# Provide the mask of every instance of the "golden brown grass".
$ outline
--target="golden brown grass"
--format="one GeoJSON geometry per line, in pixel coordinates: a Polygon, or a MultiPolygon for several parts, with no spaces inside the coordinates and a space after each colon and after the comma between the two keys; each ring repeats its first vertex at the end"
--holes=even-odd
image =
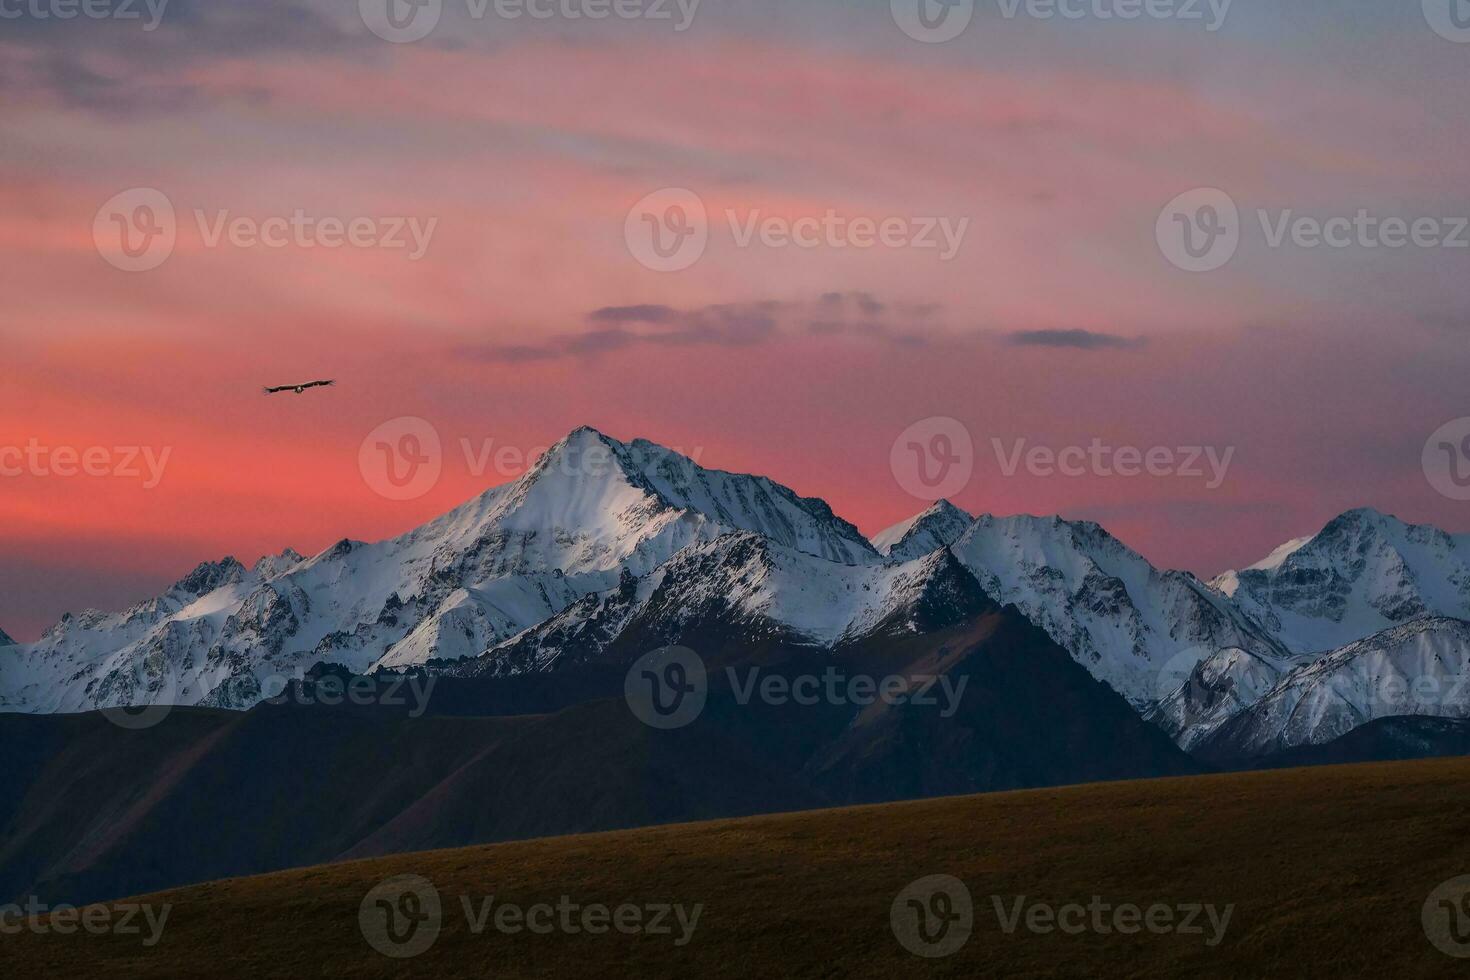
{"type": "Polygon", "coordinates": [[[160,944],[145,951],[135,936],[0,936],[9,976],[574,977],[1081,977],[1450,976],[1470,967],[1435,950],[1420,927],[1421,906],[1436,884],[1470,871],[1470,758],[1094,785],[733,820],[424,853],[318,867],[181,889],[145,899],[175,905],[160,944]],[[664,936],[469,933],[460,895],[528,905],[569,896],[578,902],[704,904],[692,942],[678,949],[664,936]],[[992,910],[991,895],[1055,902],[1211,903],[1236,905],[1224,942],[1210,949],[1202,936],[1003,933],[992,910]],[[946,959],[921,960],[902,949],[889,928],[889,905],[907,882],[939,872],[961,878],[975,899],[975,931],[964,948],[946,959]],[[444,928],[434,946],[415,959],[391,960],[369,948],[358,927],[358,908],[366,892],[382,879],[405,872],[428,877],[443,898],[444,928]]]}

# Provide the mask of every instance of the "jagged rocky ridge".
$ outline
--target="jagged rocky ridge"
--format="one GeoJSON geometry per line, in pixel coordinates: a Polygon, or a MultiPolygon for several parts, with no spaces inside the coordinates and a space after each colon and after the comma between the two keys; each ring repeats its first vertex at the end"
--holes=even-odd
{"type": "MultiPolygon", "coordinates": [[[[1324,697],[1302,669],[1332,663],[1334,683],[1344,676],[1341,657],[1362,640],[1393,647],[1392,631],[1408,623],[1431,635],[1441,659],[1465,643],[1461,620],[1470,619],[1470,541],[1365,510],[1343,514],[1315,536],[1290,543],[1259,564],[1206,584],[1188,573],[1159,570],[1096,524],[1026,516],[974,518],[944,500],[869,541],[821,500],[802,497],[766,478],[718,472],[644,440],[623,443],[584,427],[554,446],[526,475],[398,538],[373,544],[344,540],[309,559],[289,550],[246,568],[233,558],[202,564],[160,596],[119,613],[68,615],[39,640],[0,651],[0,711],[57,712],[164,701],[243,708],[320,662],[358,671],[425,669],[498,676],[556,669],[609,655],[626,656],[629,643],[669,643],[716,629],[724,637],[833,647],[869,636],[931,631],[998,604],[1014,605],[1088,669],[1190,748],[1249,715],[1253,734],[1231,736],[1243,751],[1322,742],[1343,732],[1344,719],[1379,717],[1355,699],[1281,724],[1283,705],[1324,697]]],[[[1438,713],[1470,711],[1458,701],[1438,713]]]]}
{"type": "MultiPolygon", "coordinates": [[[[778,568],[813,568],[811,602],[803,601],[805,581],[781,593],[766,609],[817,643],[878,619],[894,596],[874,589],[910,576],[883,570],[884,561],[862,535],[821,501],[802,497],[768,479],[709,470],[643,439],[625,444],[584,427],[557,444],[528,473],[399,538],[373,544],[345,540],[308,559],[287,551],[248,570],[232,558],[202,565],[162,595],[116,615],[92,611],[63,619],[37,642],[8,650],[0,660],[0,708],[27,711],[73,711],[158,701],[243,708],[259,700],[274,681],[296,677],[320,661],[362,672],[473,658],[580,605],[596,605],[609,617],[613,598],[631,581],[647,595],[661,578],[650,578],[672,560],[696,561],[725,537],[753,536],[778,568]]],[[[746,596],[750,611],[760,613],[761,593],[746,596]]],[[[740,552],[728,542],[721,545],[733,560],[740,552]]]]}
{"type": "Polygon", "coordinates": [[[1188,749],[1214,743],[1217,758],[1232,750],[1251,755],[1325,743],[1368,720],[1396,715],[1466,717],[1470,712],[1466,699],[1446,694],[1455,687],[1444,660],[1465,653],[1470,606],[1470,535],[1450,535],[1434,527],[1408,524],[1370,509],[1357,509],[1331,520],[1318,535],[1287,542],[1256,566],[1218,576],[1211,585],[1271,635],[1286,655],[1223,648],[1199,663],[1150,716],[1188,749]],[[1419,700],[1384,697],[1399,680],[1438,693],[1419,700]]]}

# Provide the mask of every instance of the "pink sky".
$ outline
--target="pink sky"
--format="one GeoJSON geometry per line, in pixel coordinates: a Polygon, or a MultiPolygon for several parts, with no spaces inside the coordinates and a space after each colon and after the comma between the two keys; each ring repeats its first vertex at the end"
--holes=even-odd
{"type": "Polygon", "coordinates": [[[1367,5],[1306,3],[1297,13],[1242,11],[1218,35],[1161,26],[983,22],[973,38],[929,47],[897,33],[883,6],[801,8],[779,23],[710,9],[687,35],[636,24],[526,27],[447,22],[429,42],[390,46],[344,18],[273,0],[247,12],[203,3],[141,38],[111,24],[42,24],[0,38],[0,257],[6,378],[0,445],[168,451],[162,480],[26,474],[0,477],[0,629],[31,639],[66,610],[119,606],[155,593],[200,560],[396,535],[514,473],[470,472],[459,441],[533,451],[580,424],[699,451],[704,465],[769,474],[873,532],[922,508],[889,472],[889,448],[905,426],[932,415],[962,420],[980,449],[974,477],[954,501],[972,510],[1095,518],[1157,563],[1209,574],[1253,560],[1352,506],[1369,505],[1455,530],[1470,529],[1465,506],[1436,493],[1419,468],[1424,440],[1445,421],[1469,414],[1465,253],[1446,249],[1269,249],[1252,223],[1257,207],[1319,216],[1467,214],[1466,122],[1445,89],[1468,51],[1367,5]],[[1060,448],[1100,439],[1114,445],[1234,449],[1227,480],[1216,490],[1195,479],[1003,476],[990,439],[1060,448]],[[831,210],[847,217],[966,220],[966,236],[952,261],[920,248],[740,247],[723,216],[819,217],[831,210]],[[315,217],[412,218],[435,227],[421,260],[386,248],[210,247],[193,213],[264,219],[301,210],[315,217]],[[1184,273],[1167,262],[1153,236],[1161,207],[1192,187],[1224,188],[1249,216],[1238,256],[1216,273],[1184,273]],[[430,420],[447,444],[444,478],[425,497],[398,503],[375,494],[358,472],[358,446],[382,422],[409,414],[430,420]],[[639,198],[668,186],[693,189],[712,217],[709,248],[690,269],[664,274],[639,265],[624,239],[624,220],[639,198]],[[112,195],[139,186],[163,191],[179,214],[177,248],[158,269],[130,274],[108,265],[93,242],[93,216],[112,195]],[[260,385],[335,376],[336,389],[263,399],[260,385]],[[642,320],[594,310],[660,307],[642,320]]]}

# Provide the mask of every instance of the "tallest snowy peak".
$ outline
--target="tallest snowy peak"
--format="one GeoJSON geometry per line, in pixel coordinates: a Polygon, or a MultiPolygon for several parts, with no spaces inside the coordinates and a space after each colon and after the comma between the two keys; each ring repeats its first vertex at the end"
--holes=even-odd
{"type": "Polygon", "coordinates": [[[844,564],[864,563],[878,557],[856,527],[836,515],[824,500],[803,497],[769,478],[709,469],[679,452],[640,438],[627,444],[586,426],[576,429],[549,449],[524,476],[510,486],[489,492],[489,516],[498,526],[522,530],[603,528],[621,537],[653,522],[664,523],[672,517],[693,518],[714,533],[741,531],[756,532],[781,545],[844,564]]]}
{"type": "Polygon", "coordinates": [[[574,430],[558,441],[539,457],[518,482],[523,484],[537,481],[545,476],[602,479],[613,477],[627,478],[632,475],[623,464],[626,448],[623,444],[588,426],[583,426],[574,430]]]}

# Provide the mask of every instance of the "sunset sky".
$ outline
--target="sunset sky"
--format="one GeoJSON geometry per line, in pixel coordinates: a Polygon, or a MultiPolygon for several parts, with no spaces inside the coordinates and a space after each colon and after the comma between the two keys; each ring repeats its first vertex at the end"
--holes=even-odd
{"type": "Polygon", "coordinates": [[[1157,564],[1213,576],[1365,504],[1452,531],[1470,531],[1470,506],[1435,491],[1420,463],[1430,433],[1470,412],[1470,247],[1272,246],[1256,214],[1441,220],[1470,215],[1470,46],[1437,34],[1419,0],[1236,0],[1216,31],[1195,20],[1008,17],[1000,0],[982,0],[967,31],[946,43],[922,43],[899,30],[888,0],[702,0],[685,31],[672,19],[506,19],[451,0],[428,38],[392,44],[368,30],[356,0],[170,0],[159,21],[39,17],[30,0],[2,0],[0,74],[0,337],[4,373],[0,447],[147,449],[167,462],[155,487],[142,475],[0,475],[0,629],[31,640],[66,611],[120,607],[158,592],[202,560],[393,536],[516,474],[513,466],[476,472],[462,445],[534,452],[581,424],[696,452],[705,466],[769,474],[872,532],[924,508],[890,472],[890,448],[906,426],[935,415],[961,420],[976,442],[975,475],[954,502],[974,512],[1056,514],[1097,520],[1157,564]],[[990,440],[1058,448],[1089,444],[1234,449],[1227,478],[1004,475],[990,440]],[[822,218],[830,211],[847,219],[967,222],[958,249],[740,244],[748,220],[822,218]],[[1225,267],[1201,274],[1176,268],[1155,238],[1162,209],[1194,188],[1220,188],[1240,207],[1240,248],[1225,267]],[[424,496],[397,502],[375,492],[358,467],[368,433],[402,415],[429,420],[444,442],[443,478],[424,496]],[[432,232],[424,249],[210,241],[212,222],[290,217],[409,220],[432,232]],[[647,269],[625,235],[634,204],[666,187],[691,190],[709,213],[707,250],[680,272],[647,269]],[[177,213],[177,245],[157,269],[127,272],[107,261],[93,228],[105,203],[138,187],[162,192],[177,213]],[[335,377],[336,388],[264,398],[261,386],[335,377]]]}

